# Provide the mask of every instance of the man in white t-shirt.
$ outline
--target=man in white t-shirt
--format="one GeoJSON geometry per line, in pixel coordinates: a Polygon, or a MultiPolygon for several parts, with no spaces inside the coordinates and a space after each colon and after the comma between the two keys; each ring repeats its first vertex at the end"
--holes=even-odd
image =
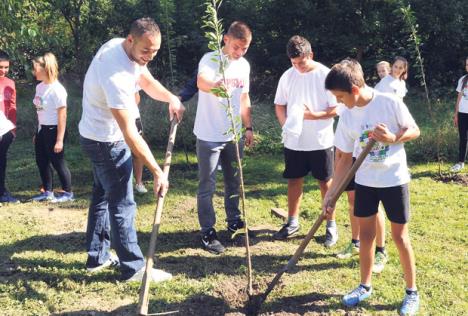
{"type": "MultiPolygon", "coordinates": [[[[333,170],[333,118],[336,114],[336,99],[325,88],[324,83],[329,70],[326,66],[313,60],[313,53],[309,40],[297,35],[291,38],[287,45],[287,53],[292,65],[280,78],[274,102],[277,119],[282,127],[282,132],[284,147],[285,170],[282,176],[288,180],[288,220],[279,231],[273,234],[273,238],[280,240],[288,238],[299,231],[299,214],[300,204],[303,192],[304,177],[310,173],[318,180],[322,198],[330,187],[333,170]]],[[[325,246],[329,247],[335,244],[338,238],[335,218],[329,218],[327,222],[325,246]]]]}
{"type": "MultiPolygon", "coordinates": [[[[408,225],[410,212],[409,207],[409,187],[410,177],[407,165],[404,143],[418,137],[420,133],[419,129],[405,104],[397,96],[386,93],[380,93],[365,84],[363,71],[358,62],[348,59],[334,65],[326,79],[325,85],[336,97],[338,101],[346,105],[348,109],[341,114],[336,131],[334,143],[337,149],[342,152],[342,157],[337,163],[334,181],[329,191],[334,193],[352,164],[352,155],[359,141],[358,155],[371,138],[377,141],[357,171],[355,177],[355,203],[354,214],[358,219],[360,230],[360,268],[361,276],[360,285],[343,297],[343,303],[347,306],[355,306],[370,296],[372,292],[371,280],[373,263],[375,254],[373,245],[375,241],[378,206],[381,201],[391,224],[392,237],[397,247],[406,285],[405,294],[399,315],[416,315],[419,308],[419,297],[416,286],[416,278],[415,259],[409,236],[408,225]]],[[[323,202],[324,215],[334,213],[334,206],[329,203],[331,196],[327,193],[323,202]]]]}
{"type": "MultiPolygon", "coordinates": [[[[135,88],[138,84],[151,98],[169,103],[169,112],[171,117],[175,115],[179,121],[182,117],[184,108],[177,97],[164,88],[151,74],[146,66],[156,55],[161,45],[160,29],[152,18],[141,18],[132,23],[129,35],[125,38],[114,38],[101,47],[94,58],[86,74],[83,92],[83,113],[79,124],[80,140],[83,150],[91,159],[94,177],[93,194],[89,210],[87,232],[87,247],[88,257],[86,265],[89,272],[95,272],[112,265],[119,265],[123,280],[139,281],[143,278],[145,264],[144,257],[138,244],[134,223],[136,208],[133,196],[132,179],[132,153],[141,159],[154,176],[154,195],[164,195],[168,188],[168,181],[153,156],[147,144],[139,134],[131,110],[136,107],[135,88]],[[111,239],[118,258],[110,254],[111,239]]],[[[153,269],[151,275],[152,281],[163,281],[171,278],[170,274],[160,270],[153,269]]]]}
{"type": "MultiPolygon", "coordinates": [[[[228,230],[232,235],[244,227],[239,208],[239,194],[240,180],[236,165],[236,147],[233,141],[233,135],[229,131],[231,127],[231,123],[226,111],[226,100],[214,94],[211,90],[222,85],[228,90],[231,96],[230,101],[233,108],[235,123],[240,116],[245,128],[245,145],[250,146],[253,141],[253,134],[251,122],[249,88],[250,65],[243,57],[249,47],[252,37],[251,29],[245,23],[237,21],[232,23],[224,37],[223,53],[228,60],[225,72],[225,80],[221,79],[219,71],[219,64],[212,59],[220,59],[216,51],[205,54],[199,63],[197,83],[199,91],[198,104],[194,127],[194,133],[197,138],[197,153],[199,172],[199,184],[197,198],[198,217],[201,228],[201,237],[202,247],[211,253],[220,254],[226,249],[219,241],[214,227],[216,220],[212,199],[215,189],[217,164],[221,164],[224,178],[225,190],[224,199],[228,230]]],[[[241,124],[239,123],[236,127],[240,133],[241,124]]],[[[242,144],[241,140],[240,149],[242,155],[242,144]]]]}

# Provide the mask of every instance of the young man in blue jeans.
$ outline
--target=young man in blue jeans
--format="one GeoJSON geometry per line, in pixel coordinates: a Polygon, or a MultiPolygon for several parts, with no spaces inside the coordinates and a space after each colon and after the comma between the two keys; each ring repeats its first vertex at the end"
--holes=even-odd
{"type": "MultiPolygon", "coordinates": [[[[179,121],[182,117],[184,108],[177,97],[164,88],[150,73],[146,66],[155,56],[161,46],[161,35],[158,25],[150,18],[141,18],[132,23],[128,38],[114,38],[102,46],[94,58],[86,74],[83,92],[83,114],[79,125],[80,139],[83,150],[91,159],[94,181],[92,198],[89,210],[86,237],[88,257],[86,265],[89,272],[95,272],[112,265],[119,265],[123,280],[132,281],[141,281],[144,273],[145,260],[137,242],[137,235],[134,226],[136,207],[133,196],[132,177],[132,159],[131,152],[142,160],[154,176],[154,195],[164,195],[168,188],[168,181],[153,156],[148,146],[139,133],[129,109],[136,107],[135,90],[137,84],[152,98],[169,103],[169,112],[171,116],[176,116],[179,121]],[[114,258],[110,253],[111,240],[119,258],[114,258]]],[[[151,273],[151,281],[162,281],[170,279],[171,275],[161,270],[153,269],[151,273]]]]}

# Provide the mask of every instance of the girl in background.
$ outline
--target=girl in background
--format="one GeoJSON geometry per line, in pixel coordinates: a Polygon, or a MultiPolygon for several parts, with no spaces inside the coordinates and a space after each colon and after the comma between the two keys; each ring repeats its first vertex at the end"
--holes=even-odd
{"type": "Polygon", "coordinates": [[[67,110],[67,93],[64,87],[58,80],[58,66],[56,58],[52,53],[46,53],[45,55],[37,57],[33,60],[33,73],[37,80],[41,81],[36,87],[36,92],[33,102],[36,108],[38,117],[38,129],[34,138],[36,161],[39,171],[44,191],[32,198],[35,201],[40,201],[63,202],[73,200],[73,193],[71,190],[71,175],[64,159],[64,141],[66,126],[67,110]],[[54,196],[52,182],[52,170],[50,164],[57,172],[64,192],[58,196],[54,196]]]}
{"type": "Polygon", "coordinates": [[[379,77],[379,79],[383,79],[385,76],[389,75],[391,71],[391,67],[389,62],[385,61],[381,61],[376,64],[376,70],[379,77]]]}
{"type": "Polygon", "coordinates": [[[380,81],[375,87],[375,89],[381,92],[390,93],[394,93],[402,99],[406,96],[407,90],[405,80],[407,79],[408,71],[408,62],[404,57],[398,56],[394,60],[391,69],[391,73],[380,80],[380,81]]]}
{"type": "MultiPolygon", "coordinates": [[[[466,158],[467,151],[468,131],[468,75],[466,74],[459,79],[456,91],[458,92],[458,97],[456,102],[454,116],[453,118],[455,126],[458,127],[459,137],[459,150],[458,161],[451,169],[452,172],[460,172],[464,167],[464,162],[466,158]]],[[[468,56],[465,60],[465,69],[467,73],[468,73],[468,56]]]]}

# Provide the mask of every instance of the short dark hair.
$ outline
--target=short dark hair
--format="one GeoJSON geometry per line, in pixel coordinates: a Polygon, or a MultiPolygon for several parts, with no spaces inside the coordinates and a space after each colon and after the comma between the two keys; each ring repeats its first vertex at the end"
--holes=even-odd
{"type": "Polygon", "coordinates": [[[339,63],[334,65],[331,69],[326,78],[325,83],[325,88],[328,90],[337,90],[344,91],[350,93],[352,92],[352,86],[354,85],[360,87],[360,88],[365,86],[364,74],[361,65],[356,60],[349,58],[343,60],[339,63]]]}
{"type": "Polygon", "coordinates": [[[161,33],[158,25],[152,18],[148,17],[144,17],[138,19],[133,22],[132,23],[130,29],[130,34],[135,37],[141,37],[144,33],[149,33],[153,35],[158,35],[161,33]]]}
{"type": "Polygon", "coordinates": [[[226,34],[236,39],[242,40],[244,41],[248,41],[252,39],[252,34],[251,30],[247,24],[241,21],[234,21],[230,26],[226,34]]]}
{"type": "Polygon", "coordinates": [[[8,53],[4,52],[6,51],[0,50],[0,61],[10,61],[10,57],[9,57],[8,53]]]}
{"type": "Polygon", "coordinates": [[[290,59],[299,57],[303,57],[312,53],[312,50],[311,45],[309,41],[303,37],[298,35],[294,35],[294,36],[290,38],[287,44],[287,55],[290,59]]]}

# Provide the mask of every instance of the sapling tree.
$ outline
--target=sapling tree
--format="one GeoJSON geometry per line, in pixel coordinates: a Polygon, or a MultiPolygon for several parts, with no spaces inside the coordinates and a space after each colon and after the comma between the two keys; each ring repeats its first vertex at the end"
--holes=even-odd
{"type": "MultiPolygon", "coordinates": [[[[420,48],[421,44],[421,40],[418,31],[418,25],[413,11],[410,5],[406,5],[404,0],[402,0],[400,10],[403,15],[405,22],[409,29],[410,33],[410,40],[413,42],[416,55],[417,62],[419,66],[420,72],[421,83],[424,87],[426,100],[428,107],[429,113],[433,126],[439,126],[436,121],[436,119],[433,111],[432,104],[430,99],[428,86],[426,81],[424,65],[424,60],[422,56],[420,48]]],[[[437,158],[439,165],[439,175],[441,175],[441,166],[440,143],[441,139],[443,139],[440,133],[440,128],[437,128],[436,147],[437,158]]]]}
{"type": "Polygon", "coordinates": [[[212,61],[218,64],[218,73],[220,77],[221,84],[210,91],[223,100],[219,104],[224,108],[230,123],[230,128],[224,133],[232,135],[236,150],[236,155],[238,174],[240,181],[240,191],[241,213],[245,224],[244,227],[247,267],[248,273],[247,277],[248,281],[248,286],[247,290],[249,295],[253,294],[252,283],[252,268],[249,241],[247,216],[245,208],[245,195],[242,160],[240,154],[240,141],[243,130],[240,115],[235,114],[231,100],[231,94],[228,88],[226,74],[226,69],[229,62],[229,58],[223,52],[221,44],[223,37],[223,32],[222,19],[218,19],[218,12],[223,0],[212,0],[206,2],[206,14],[203,19],[203,27],[205,30],[205,36],[208,41],[208,48],[216,53],[215,54],[212,61]]]}

